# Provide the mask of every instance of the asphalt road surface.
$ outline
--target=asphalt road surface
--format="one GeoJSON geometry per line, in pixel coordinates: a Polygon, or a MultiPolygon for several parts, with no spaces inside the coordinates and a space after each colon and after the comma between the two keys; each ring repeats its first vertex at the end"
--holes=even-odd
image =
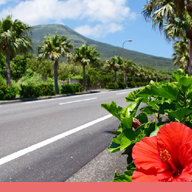
{"type": "Polygon", "coordinates": [[[105,91],[98,93],[49,99],[43,100],[23,102],[0,105],[0,182],[60,182],[65,181],[93,159],[101,152],[108,147],[113,137],[111,133],[116,129],[119,123],[117,119],[113,117],[105,110],[101,106],[102,103],[109,103],[113,100],[120,106],[126,106],[125,97],[134,89],[129,89],[121,91],[105,91]]]}

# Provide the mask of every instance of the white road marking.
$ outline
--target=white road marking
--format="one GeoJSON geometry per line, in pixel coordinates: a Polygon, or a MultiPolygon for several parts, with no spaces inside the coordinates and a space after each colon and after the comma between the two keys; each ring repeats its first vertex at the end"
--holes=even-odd
{"type": "MultiPolygon", "coordinates": [[[[83,97],[90,96],[90,94],[84,94],[86,95],[81,95],[71,96],[56,98],[46,99],[40,100],[30,101],[22,103],[23,104],[29,104],[36,103],[47,102],[57,100],[62,100],[74,98],[83,97]]],[[[94,95],[102,94],[109,93],[107,92],[104,92],[100,93],[94,93],[94,95]]]]}
{"type": "Polygon", "coordinates": [[[38,143],[26,148],[11,154],[0,159],[0,165],[2,165],[18,158],[25,155],[38,149],[46,146],[57,141],[66,137],[72,134],[87,128],[98,123],[103,121],[112,117],[112,115],[110,114],[90,122],[65,132],[53,137],[39,143],[38,143]]]}
{"type": "Polygon", "coordinates": [[[81,100],[77,100],[63,103],[59,103],[59,105],[63,105],[68,104],[81,102],[93,100],[97,99],[97,97],[93,97],[95,98],[90,98],[81,100]]]}
{"type": "Polygon", "coordinates": [[[131,92],[120,92],[122,93],[117,93],[116,95],[129,94],[131,92]]]}

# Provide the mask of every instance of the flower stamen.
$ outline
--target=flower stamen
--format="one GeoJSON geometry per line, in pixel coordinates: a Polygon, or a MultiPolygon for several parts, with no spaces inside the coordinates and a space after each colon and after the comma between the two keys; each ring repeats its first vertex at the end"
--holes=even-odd
{"type": "Polygon", "coordinates": [[[177,175],[179,175],[180,171],[176,168],[172,161],[170,153],[166,150],[162,151],[160,151],[160,157],[163,162],[168,162],[170,165],[172,169],[174,174],[177,175]]]}

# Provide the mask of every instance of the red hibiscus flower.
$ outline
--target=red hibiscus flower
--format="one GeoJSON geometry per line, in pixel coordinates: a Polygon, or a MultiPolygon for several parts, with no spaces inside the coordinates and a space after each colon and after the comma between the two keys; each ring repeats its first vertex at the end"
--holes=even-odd
{"type": "Polygon", "coordinates": [[[134,162],[137,167],[133,174],[132,181],[135,182],[192,182],[192,130],[188,127],[178,122],[172,122],[162,126],[156,136],[152,137],[145,137],[133,147],[132,155],[134,162]]]}

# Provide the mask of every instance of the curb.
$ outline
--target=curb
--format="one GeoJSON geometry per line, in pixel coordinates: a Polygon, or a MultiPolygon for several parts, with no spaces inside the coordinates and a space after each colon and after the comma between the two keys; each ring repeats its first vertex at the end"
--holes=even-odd
{"type": "Polygon", "coordinates": [[[112,153],[113,154],[110,153],[108,148],[106,148],[99,154],[95,157],[78,171],[76,173],[66,180],[63,182],[113,182],[114,176],[115,171],[117,171],[117,174],[123,174],[124,172],[127,168],[127,157],[126,155],[122,155],[122,152],[112,153]]]}
{"type": "Polygon", "coordinates": [[[31,101],[45,100],[46,99],[58,98],[70,96],[84,95],[85,94],[98,93],[102,91],[99,90],[97,91],[90,91],[85,93],[73,94],[69,94],[54,96],[48,96],[44,97],[30,98],[22,99],[14,100],[0,101],[0,105],[12,103],[24,102],[31,101]]]}

